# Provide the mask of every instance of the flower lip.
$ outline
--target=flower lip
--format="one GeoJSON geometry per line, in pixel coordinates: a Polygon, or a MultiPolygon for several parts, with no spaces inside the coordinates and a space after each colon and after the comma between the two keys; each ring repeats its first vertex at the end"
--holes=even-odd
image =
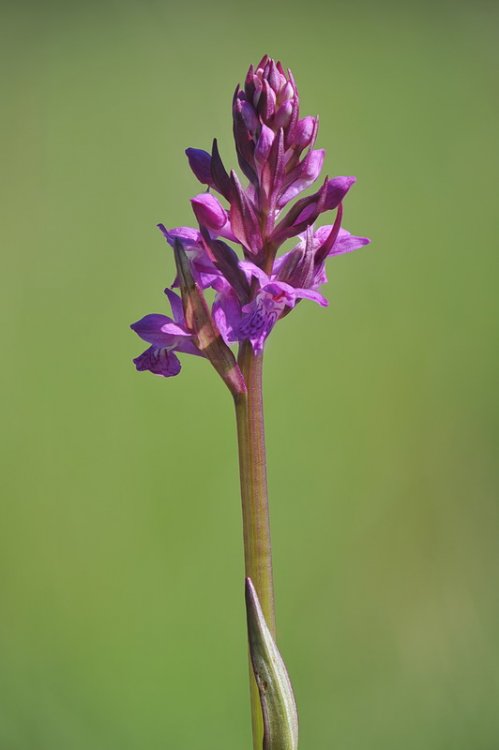
{"type": "Polygon", "coordinates": [[[167,377],[172,377],[177,375],[181,369],[181,364],[179,360],[173,352],[163,348],[158,348],[151,346],[140,355],[133,360],[135,366],[138,371],[143,371],[147,370],[156,375],[167,377]]]}

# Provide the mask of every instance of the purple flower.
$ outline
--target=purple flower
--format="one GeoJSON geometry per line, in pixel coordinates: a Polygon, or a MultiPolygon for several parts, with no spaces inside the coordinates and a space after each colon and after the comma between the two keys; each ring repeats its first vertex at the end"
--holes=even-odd
{"type": "Polygon", "coordinates": [[[283,314],[286,308],[292,309],[300,299],[309,299],[325,307],[329,304],[327,300],[318,292],[310,288],[299,288],[279,280],[274,276],[269,277],[262,269],[250,262],[241,262],[241,266],[248,277],[253,277],[259,286],[251,302],[244,305],[240,304],[231,287],[227,286],[219,291],[214,306],[214,317],[221,332],[227,342],[250,340],[255,353],[262,351],[265,340],[277,321],[283,314]]]}
{"type": "Polygon", "coordinates": [[[355,181],[354,177],[326,178],[315,192],[302,196],[319,178],[325,159],[325,149],[314,149],[318,131],[318,117],[300,116],[299,95],[293,75],[266,55],[255,68],[250,67],[243,87],[237,86],[233,100],[233,129],[238,162],[247,182],[225,167],[214,139],[211,152],[189,147],[186,152],[193,174],[208,190],[190,199],[197,226],[168,229],[158,225],[168,243],[175,251],[178,274],[172,285],[181,289],[185,317],[179,297],[167,291],[174,313],[174,321],[162,315],[149,315],[131,327],[152,346],[135,360],[136,367],[166,376],[177,374],[181,367],[175,352],[200,354],[208,358],[234,393],[241,389],[241,376],[229,345],[249,340],[256,353],[261,352],[269,334],[279,319],[286,315],[304,298],[326,306],[328,301],[317,291],[326,281],[326,261],[330,257],[350,252],[369,243],[367,238],[354,236],[342,228],[343,202],[355,181]],[[292,250],[279,255],[279,248],[291,237],[297,237],[297,243],[292,250]],[[335,212],[333,222],[317,228],[315,223],[327,212],[335,212]],[[216,292],[211,310],[204,293],[209,287],[216,292]]]}
{"type": "Polygon", "coordinates": [[[169,377],[177,375],[180,371],[181,365],[175,351],[203,356],[192,340],[192,333],[186,329],[181,299],[172,290],[164,289],[170,303],[174,319],[162,314],[149,314],[130,326],[144,341],[152,345],[134,360],[137,371],[148,370],[154,374],[169,377]]]}
{"type": "MultiPolygon", "coordinates": [[[[214,263],[212,258],[208,255],[202,235],[200,231],[189,227],[179,227],[168,230],[162,224],[158,224],[158,227],[172,249],[176,240],[181,242],[191,262],[194,275],[202,289],[213,286],[217,279],[221,276],[221,272],[217,268],[214,263]]],[[[176,277],[172,284],[173,287],[178,287],[178,280],[176,277]]]]}
{"type": "MultiPolygon", "coordinates": [[[[370,239],[351,235],[347,230],[341,229],[338,221],[334,224],[321,227],[315,232],[309,227],[301,237],[298,244],[291,250],[279,257],[274,264],[274,271],[276,278],[283,280],[294,286],[307,286],[314,289],[327,282],[325,271],[325,260],[329,257],[351,252],[369,243],[370,239]]],[[[338,215],[341,220],[341,210],[338,215]]]]}
{"type": "Polygon", "coordinates": [[[217,198],[209,193],[204,193],[191,198],[191,204],[195,215],[200,225],[205,227],[211,235],[217,236],[221,236],[234,242],[238,241],[232,230],[228,213],[217,198]]]}

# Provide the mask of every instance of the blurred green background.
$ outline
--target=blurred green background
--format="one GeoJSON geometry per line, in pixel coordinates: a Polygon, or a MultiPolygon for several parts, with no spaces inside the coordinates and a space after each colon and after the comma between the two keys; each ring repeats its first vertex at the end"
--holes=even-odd
{"type": "Polygon", "coordinates": [[[2,3],[1,58],[3,127],[1,172],[3,328],[0,560],[0,750],[229,750],[250,748],[240,512],[232,401],[207,363],[185,358],[182,376],[168,381],[135,372],[129,360],[143,349],[127,325],[147,312],[167,312],[161,289],[173,279],[172,257],[154,225],[191,223],[189,197],[199,190],[182,152],[189,145],[204,148],[218,135],[226,163],[234,165],[230,112],[232,92],[250,65],[266,51],[293,68],[301,93],[303,114],[321,113],[320,147],[326,147],[328,174],[356,174],[359,181],[345,205],[345,227],[373,238],[372,246],[331,262],[328,311],[305,302],[274,331],[266,352],[266,406],[279,642],[294,682],[300,713],[302,750],[496,750],[499,746],[499,512],[497,500],[498,372],[497,322],[498,8],[491,3],[255,3],[243,5],[123,0],[98,3],[2,3]]]}

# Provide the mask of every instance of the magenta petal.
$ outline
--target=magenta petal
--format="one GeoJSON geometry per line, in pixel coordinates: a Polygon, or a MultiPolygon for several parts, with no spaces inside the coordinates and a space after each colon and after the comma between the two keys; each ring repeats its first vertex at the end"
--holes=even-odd
{"type": "MultiPolygon", "coordinates": [[[[328,256],[333,256],[351,252],[364,246],[371,243],[369,238],[353,235],[345,229],[341,228],[332,249],[329,251],[328,256]]],[[[314,241],[318,247],[325,243],[334,226],[332,225],[325,225],[318,228],[314,234],[314,241]]]]}
{"type": "Polygon", "coordinates": [[[322,295],[318,292],[311,289],[296,289],[295,291],[297,298],[308,299],[315,302],[324,307],[327,307],[329,304],[328,300],[322,295]]]}
{"type": "Polygon", "coordinates": [[[273,124],[276,129],[282,128],[286,128],[289,124],[292,116],[293,110],[293,103],[290,101],[285,101],[280,107],[276,113],[273,124]]]}
{"type": "Polygon", "coordinates": [[[256,113],[252,105],[248,101],[243,101],[241,108],[241,115],[247,130],[254,133],[258,129],[259,125],[259,121],[256,113]]]}
{"type": "Polygon", "coordinates": [[[309,152],[302,162],[295,168],[289,176],[290,183],[279,199],[277,207],[281,208],[303,191],[312,185],[318,177],[322,169],[325,156],[325,149],[319,149],[309,152]]]}
{"type": "Polygon", "coordinates": [[[274,280],[265,285],[262,291],[266,296],[267,298],[271,298],[273,302],[282,308],[284,306],[288,306],[293,307],[296,300],[296,289],[287,283],[274,280]]]}
{"type": "MultiPolygon", "coordinates": [[[[221,273],[209,258],[203,243],[200,231],[189,227],[179,227],[168,230],[160,223],[158,227],[166,239],[169,244],[173,247],[176,239],[180,240],[184,248],[192,263],[197,281],[203,289],[211,286],[221,273]]],[[[172,283],[172,287],[178,287],[178,278],[172,283]]]]}
{"type": "Polygon", "coordinates": [[[275,137],[275,133],[269,127],[264,124],[262,126],[260,135],[257,142],[254,155],[257,166],[261,168],[266,163],[275,137]]]}
{"type": "Polygon", "coordinates": [[[350,176],[347,177],[341,176],[328,180],[327,184],[325,205],[324,206],[324,211],[335,209],[340,204],[347,193],[356,181],[356,177],[350,176]]]}
{"type": "Polygon", "coordinates": [[[176,355],[172,352],[164,348],[159,348],[152,346],[133,360],[137,370],[142,371],[148,370],[154,374],[165,377],[170,377],[175,376],[181,371],[181,365],[176,355]]]}
{"type": "Polygon", "coordinates": [[[351,234],[345,229],[340,229],[339,234],[332,248],[329,253],[329,256],[333,256],[351,252],[370,243],[370,239],[365,237],[356,236],[351,234]]]}
{"type": "Polygon", "coordinates": [[[172,321],[164,323],[161,327],[161,332],[176,339],[190,338],[192,334],[183,327],[172,321]]]}
{"type": "MultiPolygon", "coordinates": [[[[317,228],[314,233],[313,238],[316,245],[318,247],[324,244],[331,232],[333,228],[333,224],[328,224],[317,228]]],[[[340,229],[340,233],[344,230],[340,229]]]]}
{"type": "Polygon", "coordinates": [[[263,121],[268,122],[273,116],[275,109],[276,97],[275,93],[269,84],[264,78],[262,92],[258,104],[257,110],[263,121]]]}
{"type": "Polygon", "coordinates": [[[246,339],[251,342],[254,353],[262,352],[265,341],[284,309],[286,302],[276,284],[276,289],[268,290],[261,290],[255,299],[243,308],[243,315],[240,326],[237,331],[237,339],[242,340],[246,339]]]}
{"type": "Polygon", "coordinates": [[[189,333],[179,326],[167,316],[159,314],[148,314],[135,323],[131,325],[132,330],[145,341],[157,347],[164,347],[173,348],[179,337],[190,337],[189,333]]]}
{"type": "Polygon", "coordinates": [[[269,276],[258,266],[250,261],[240,261],[239,266],[245,273],[248,278],[248,280],[252,277],[257,278],[261,286],[263,286],[270,282],[269,276]]]}
{"type": "Polygon", "coordinates": [[[178,325],[183,326],[185,325],[185,320],[184,316],[183,305],[181,299],[172,289],[166,288],[164,292],[168,299],[172,310],[174,320],[178,325]]]}
{"type": "Polygon", "coordinates": [[[293,136],[294,141],[303,149],[312,144],[312,143],[317,131],[317,118],[311,116],[307,116],[297,122],[293,136]]]}
{"type": "Polygon", "coordinates": [[[285,216],[276,226],[272,238],[273,242],[279,245],[286,239],[303,233],[316,219],[324,209],[327,193],[327,189],[328,181],[326,180],[318,191],[313,194],[300,199],[290,208],[285,216]]]}
{"type": "Polygon", "coordinates": [[[182,226],[176,227],[169,230],[165,228],[163,224],[158,224],[158,227],[166,239],[169,244],[173,247],[175,239],[179,239],[186,248],[187,250],[193,246],[200,246],[201,240],[201,235],[199,230],[190,227],[182,226]]]}
{"type": "Polygon", "coordinates": [[[228,344],[237,340],[236,332],[241,322],[241,306],[236,294],[230,287],[216,295],[212,310],[212,315],[219,330],[226,344],[228,344]]]}
{"type": "Polygon", "coordinates": [[[203,193],[191,199],[193,210],[200,225],[204,226],[211,230],[218,231],[226,224],[228,218],[227,213],[216,197],[209,193],[203,193]]]}

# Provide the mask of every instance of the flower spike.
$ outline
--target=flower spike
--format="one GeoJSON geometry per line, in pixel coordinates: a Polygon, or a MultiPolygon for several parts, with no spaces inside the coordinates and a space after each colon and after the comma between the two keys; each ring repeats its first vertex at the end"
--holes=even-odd
{"type": "MultiPolygon", "coordinates": [[[[208,190],[191,198],[192,209],[199,227],[160,228],[175,254],[178,274],[172,285],[181,289],[190,348],[208,358],[234,393],[241,387],[241,375],[235,367],[235,356],[229,346],[249,341],[255,353],[261,352],[269,335],[279,320],[288,315],[302,298],[326,304],[318,288],[326,282],[326,262],[328,258],[352,251],[368,243],[368,239],[351,235],[342,227],[343,203],[356,178],[345,176],[326,178],[314,193],[304,194],[319,178],[326,156],[324,149],[315,148],[319,119],[315,116],[300,116],[299,94],[294,76],[278,62],[265,54],[258,64],[249,68],[243,86],[236,86],[232,103],[233,130],[237,156],[243,179],[233,170],[227,170],[220,156],[217,139],[213,140],[211,154],[201,149],[188,148],[186,152],[192,172],[208,190]],[[318,219],[336,209],[335,223],[318,228],[314,226],[318,219]],[[280,246],[294,236],[298,242],[292,250],[279,254],[280,246]],[[214,289],[215,297],[211,312],[202,291],[208,288],[214,289]]],[[[178,371],[175,351],[180,351],[178,340],[140,355],[135,366],[169,377],[178,371]]]]}

